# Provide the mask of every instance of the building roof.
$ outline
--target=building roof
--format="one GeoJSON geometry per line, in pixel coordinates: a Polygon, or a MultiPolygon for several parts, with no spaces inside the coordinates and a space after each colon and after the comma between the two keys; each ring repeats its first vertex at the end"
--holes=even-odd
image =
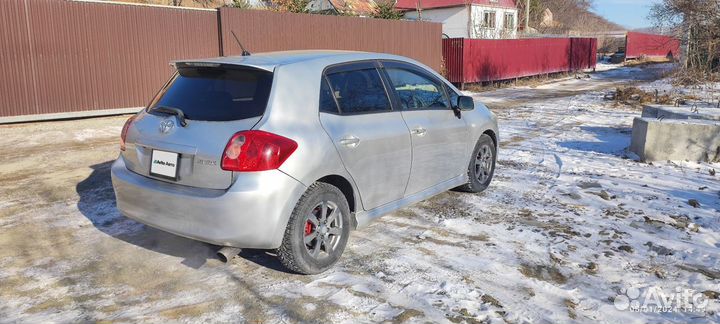
{"type": "Polygon", "coordinates": [[[469,3],[480,5],[491,6],[503,8],[517,8],[515,0],[401,0],[397,0],[396,8],[400,10],[416,10],[418,6],[418,1],[419,1],[423,9],[430,9],[452,7],[463,6],[469,3]]]}

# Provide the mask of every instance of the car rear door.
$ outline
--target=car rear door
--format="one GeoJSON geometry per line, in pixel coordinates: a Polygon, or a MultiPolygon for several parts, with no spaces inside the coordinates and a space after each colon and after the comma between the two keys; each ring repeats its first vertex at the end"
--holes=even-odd
{"type": "Polygon", "coordinates": [[[458,176],[465,170],[468,163],[466,156],[468,132],[465,122],[452,110],[450,102],[442,82],[429,72],[420,67],[405,62],[389,61],[382,62],[384,72],[391,84],[392,92],[402,109],[402,116],[411,132],[412,150],[412,170],[405,195],[411,195],[458,176]]]}
{"type": "Polygon", "coordinates": [[[364,209],[368,210],[402,198],[410,175],[411,155],[411,145],[409,131],[399,111],[394,111],[376,62],[372,61],[364,61],[333,66],[325,70],[322,80],[320,102],[320,122],[333,141],[346,169],[353,179],[358,188],[364,209]]]}

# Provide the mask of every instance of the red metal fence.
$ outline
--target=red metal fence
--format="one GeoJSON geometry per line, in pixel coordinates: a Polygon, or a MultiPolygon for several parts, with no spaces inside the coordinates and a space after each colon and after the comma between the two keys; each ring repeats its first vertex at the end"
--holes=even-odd
{"type": "Polygon", "coordinates": [[[666,36],[640,33],[634,32],[627,32],[626,57],[629,58],[637,58],[642,56],[655,57],[679,58],[680,50],[680,40],[670,36],[666,36]]]}
{"type": "MultiPolygon", "coordinates": [[[[221,56],[225,53],[240,54],[230,34],[231,29],[244,41],[244,46],[253,52],[294,49],[346,49],[396,53],[414,58],[436,69],[441,67],[441,24],[425,22],[389,21],[377,19],[298,14],[285,14],[263,11],[224,8],[220,10],[195,10],[180,8],[82,2],[59,0],[0,0],[0,62],[4,63],[3,76],[0,80],[0,121],[9,116],[81,112],[88,115],[109,109],[140,107],[146,104],[173,72],[168,62],[181,59],[221,56]]],[[[3,120],[30,120],[38,117],[23,117],[3,120]]]]}
{"type": "Polygon", "coordinates": [[[448,80],[454,83],[469,83],[502,80],[552,73],[574,71],[596,67],[597,40],[593,38],[544,38],[542,39],[486,40],[476,39],[443,39],[443,54],[448,80]]]}

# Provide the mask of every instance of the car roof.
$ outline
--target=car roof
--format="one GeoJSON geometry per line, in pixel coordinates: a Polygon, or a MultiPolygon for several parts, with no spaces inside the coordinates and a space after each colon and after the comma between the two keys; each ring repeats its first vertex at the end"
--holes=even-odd
{"type": "Polygon", "coordinates": [[[174,64],[181,63],[212,63],[248,66],[271,71],[277,66],[324,60],[327,61],[351,61],[375,59],[391,59],[408,61],[409,59],[404,57],[388,54],[366,52],[331,50],[297,50],[293,51],[289,51],[269,52],[253,54],[249,56],[233,56],[187,60],[181,60],[173,62],[174,64]]]}

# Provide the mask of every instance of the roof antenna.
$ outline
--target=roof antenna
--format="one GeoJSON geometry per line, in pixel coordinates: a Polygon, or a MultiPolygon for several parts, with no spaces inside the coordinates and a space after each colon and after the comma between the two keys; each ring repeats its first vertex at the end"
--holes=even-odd
{"type": "Polygon", "coordinates": [[[249,56],[252,54],[246,50],[243,46],[234,32],[235,31],[231,31],[232,34],[236,41],[240,47],[242,51],[241,55],[244,56],[249,56]]]}

